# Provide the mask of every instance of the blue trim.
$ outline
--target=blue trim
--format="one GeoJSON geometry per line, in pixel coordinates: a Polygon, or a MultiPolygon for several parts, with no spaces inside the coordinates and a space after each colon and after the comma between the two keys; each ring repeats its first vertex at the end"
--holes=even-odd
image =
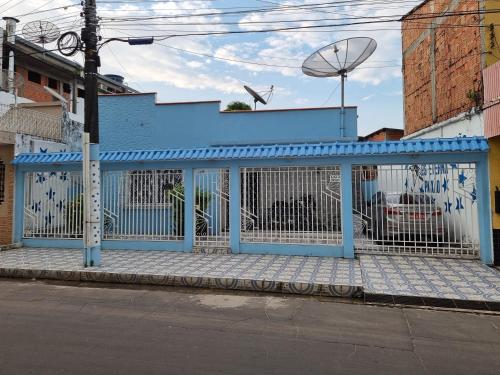
{"type": "Polygon", "coordinates": [[[23,234],[24,210],[24,195],[25,175],[23,171],[17,168],[16,168],[15,172],[14,193],[14,205],[13,209],[14,215],[14,243],[18,243],[21,242],[23,234]]]}
{"type": "Polygon", "coordinates": [[[43,247],[52,248],[66,248],[77,249],[81,250],[84,247],[82,239],[45,239],[39,238],[35,239],[29,238],[23,238],[22,241],[23,246],[30,247],[34,247],[45,248],[43,247]]]}
{"type": "Polygon", "coordinates": [[[231,166],[230,170],[229,183],[230,187],[229,212],[230,228],[229,232],[230,236],[230,245],[232,253],[240,253],[240,226],[241,228],[240,219],[241,221],[240,212],[240,200],[241,196],[240,185],[240,170],[238,166],[231,166]]]}
{"type": "Polygon", "coordinates": [[[128,240],[102,240],[102,249],[119,250],[160,250],[173,251],[184,252],[184,241],[150,241],[128,240]]]}
{"type": "Polygon", "coordinates": [[[481,261],[485,264],[492,265],[493,263],[492,223],[492,216],[490,208],[490,190],[488,160],[486,154],[482,159],[482,161],[476,164],[476,183],[477,195],[478,223],[480,247],[480,255],[481,261]]]}
{"type": "Polygon", "coordinates": [[[194,217],[194,172],[193,168],[184,169],[184,252],[191,252],[193,248],[194,242],[194,230],[195,226],[194,217]]]}
{"type": "MultiPolygon", "coordinates": [[[[100,153],[100,161],[105,162],[113,162],[176,161],[186,160],[190,161],[235,160],[316,158],[336,156],[388,155],[440,153],[487,152],[489,148],[487,140],[482,137],[458,137],[456,138],[426,139],[376,142],[345,142],[302,144],[253,145],[245,146],[227,146],[185,149],[176,149],[148,151],[144,150],[128,151],[105,151],[100,153]]],[[[14,159],[13,164],[31,164],[80,163],[82,159],[82,153],[49,153],[39,154],[21,154],[14,159]]]]}
{"type": "Polygon", "coordinates": [[[260,244],[240,243],[240,253],[255,254],[265,254],[288,255],[313,256],[342,257],[343,251],[343,246],[317,245],[309,245],[287,244],[260,244]]]}
{"type": "Polygon", "coordinates": [[[89,160],[94,161],[100,160],[99,159],[100,155],[100,151],[99,144],[90,144],[89,147],[89,160]]]}
{"type": "Polygon", "coordinates": [[[90,247],[84,249],[84,266],[87,267],[93,267],[100,266],[101,262],[101,245],[99,245],[90,247]]]}
{"type": "MultiPolygon", "coordinates": [[[[382,165],[432,163],[432,164],[441,163],[480,162],[486,153],[480,152],[456,152],[454,153],[439,153],[391,155],[357,155],[332,157],[296,159],[292,158],[282,159],[228,160],[196,161],[153,161],[139,162],[135,161],[119,163],[100,163],[101,171],[114,171],[133,170],[160,169],[166,168],[179,169],[198,168],[202,169],[213,168],[225,168],[233,166],[244,167],[260,167],[269,166],[273,167],[300,166],[311,166],[338,165],[343,161],[347,160],[354,165],[382,165]]],[[[26,172],[34,171],[38,172],[59,171],[81,171],[82,166],[78,164],[48,164],[17,164],[16,168],[26,172]]]]}
{"type": "Polygon", "coordinates": [[[344,258],[354,258],[353,222],[352,191],[352,164],[345,162],[341,164],[341,169],[340,173],[341,177],[341,213],[342,221],[341,221],[344,250],[343,255],[344,258]]]}

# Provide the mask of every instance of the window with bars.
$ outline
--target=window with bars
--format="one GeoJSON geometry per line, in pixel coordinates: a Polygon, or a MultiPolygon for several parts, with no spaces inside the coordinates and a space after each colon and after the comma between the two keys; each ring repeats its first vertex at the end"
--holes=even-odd
{"type": "Polygon", "coordinates": [[[168,192],[173,190],[176,185],[182,185],[183,179],[182,170],[137,170],[128,172],[127,204],[130,206],[138,206],[159,207],[170,204],[168,192]]]}
{"type": "Polygon", "coordinates": [[[4,162],[0,159],[0,204],[4,202],[5,196],[5,181],[6,175],[5,170],[5,166],[4,162]]]}

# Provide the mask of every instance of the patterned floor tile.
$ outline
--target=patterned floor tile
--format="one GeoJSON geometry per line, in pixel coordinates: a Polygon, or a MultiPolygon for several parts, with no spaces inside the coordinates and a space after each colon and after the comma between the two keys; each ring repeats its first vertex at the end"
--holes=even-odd
{"type": "Polygon", "coordinates": [[[453,259],[429,258],[422,258],[402,256],[361,255],[360,260],[365,293],[376,294],[389,294],[395,296],[413,296],[431,298],[443,298],[472,301],[487,301],[500,302],[500,273],[497,269],[486,266],[477,261],[453,259]]]}
{"type": "MultiPolygon", "coordinates": [[[[226,287],[232,289],[251,289],[265,291],[281,291],[289,293],[314,294],[322,294],[323,284],[328,288],[339,287],[328,294],[347,296],[354,294],[363,284],[358,260],[311,257],[266,255],[232,254],[197,254],[162,251],[131,251],[105,250],[101,252],[102,264],[99,268],[86,269],[82,267],[82,254],[81,250],[65,249],[43,249],[23,248],[0,253],[0,270],[6,275],[7,269],[31,271],[30,275],[41,270],[52,270],[72,273],[74,279],[125,282],[150,283],[165,285],[177,285],[215,287],[226,287]]],[[[62,277],[55,274],[52,277],[62,277]]]]}

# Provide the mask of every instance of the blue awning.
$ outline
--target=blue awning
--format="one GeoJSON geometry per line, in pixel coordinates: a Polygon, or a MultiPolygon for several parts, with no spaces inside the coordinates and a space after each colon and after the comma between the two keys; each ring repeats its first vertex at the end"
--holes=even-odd
{"type": "MultiPolygon", "coordinates": [[[[276,159],[309,158],[340,156],[381,155],[431,153],[453,153],[476,152],[487,152],[489,148],[487,140],[482,137],[460,137],[458,138],[422,139],[375,142],[345,142],[306,144],[286,144],[235,146],[221,146],[202,148],[161,150],[113,151],[104,151],[100,153],[100,161],[105,162],[121,162],[170,161],[252,159],[276,159]]],[[[82,155],[79,151],[72,153],[43,153],[21,154],[14,159],[13,164],[44,164],[77,163],[82,162],[82,155]]]]}

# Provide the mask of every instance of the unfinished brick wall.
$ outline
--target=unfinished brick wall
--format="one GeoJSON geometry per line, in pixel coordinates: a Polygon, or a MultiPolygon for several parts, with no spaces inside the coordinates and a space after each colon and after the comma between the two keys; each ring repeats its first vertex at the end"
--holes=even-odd
{"type": "MultiPolygon", "coordinates": [[[[48,85],[48,77],[42,74],[41,75],[41,83],[39,84],[28,80],[28,69],[21,67],[16,67],[16,72],[22,76],[24,81],[21,96],[27,98],[36,102],[49,102],[53,100],[52,95],[46,91],[43,87],[48,85]]],[[[66,100],[71,101],[71,93],[63,93],[61,88],[63,84],[63,81],[59,81],[59,87],[56,91],[62,95],[66,100]]]]}
{"type": "Polygon", "coordinates": [[[7,245],[12,243],[13,214],[14,182],[14,168],[11,162],[14,156],[14,145],[0,145],[0,158],[3,162],[5,166],[5,188],[4,201],[0,205],[0,245],[7,245]]]}
{"type": "Polygon", "coordinates": [[[394,129],[389,129],[385,130],[382,130],[377,132],[370,135],[365,138],[366,141],[377,141],[394,140],[398,140],[402,138],[403,134],[404,133],[400,130],[394,129]]]}
{"type": "Polygon", "coordinates": [[[447,10],[451,12],[478,11],[479,1],[430,0],[425,3],[404,19],[402,26],[405,133],[407,135],[467,111],[481,103],[481,31],[479,25],[479,16],[474,14],[427,19],[414,19],[416,17],[433,14],[447,10]],[[477,97],[477,102],[470,97],[477,97]]]}

